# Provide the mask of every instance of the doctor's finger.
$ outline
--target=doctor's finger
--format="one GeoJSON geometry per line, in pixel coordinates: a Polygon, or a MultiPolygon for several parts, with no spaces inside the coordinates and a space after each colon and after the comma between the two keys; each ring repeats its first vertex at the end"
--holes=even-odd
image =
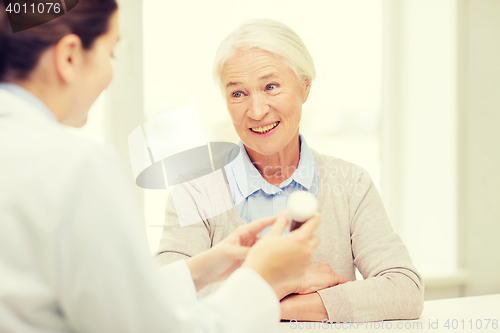
{"type": "Polygon", "coordinates": [[[317,212],[315,215],[303,224],[300,228],[293,231],[293,233],[299,233],[308,237],[313,234],[319,225],[321,220],[320,216],[317,212]]]}
{"type": "Polygon", "coordinates": [[[241,228],[243,232],[247,232],[253,235],[254,236],[256,236],[262,231],[266,228],[274,224],[277,218],[277,216],[278,215],[272,216],[259,219],[252,222],[241,228]]]}
{"type": "Polygon", "coordinates": [[[313,235],[309,241],[309,245],[312,250],[316,249],[320,243],[320,240],[318,236],[314,235],[313,235]]]}
{"type": "Polygon", "coordinates": [[[285,212],[281,211],[278,215],[275,222],[268,235],[273,236],[280,236],[284,230],[287,226],[289,222],[288,218],[285,212]]]}
{"type": "Polygon", "coordinates": [[[234,260],[244,260],[246,257],[250,249],[250,247],[242,246],[237,246],[239,247],[235,247],[232,251],[232,256],[234,260]]]}

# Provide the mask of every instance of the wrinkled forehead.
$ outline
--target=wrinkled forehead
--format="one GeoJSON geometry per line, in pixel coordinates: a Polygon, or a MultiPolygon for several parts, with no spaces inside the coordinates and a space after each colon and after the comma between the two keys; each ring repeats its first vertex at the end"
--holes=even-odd
{"type": "Polygon", "coordinates": [[[236,78],[242,78],[258,80],[264,80],[272,78],[283,78],[291,75],[298,78],[289,61],[282,57],[265,50],[254,48],[247,50],[240,50],[234,53],[224,64],[221,71],[221,79],[225,88],[228,84],[232,85],[231,81],[236,78]]]}

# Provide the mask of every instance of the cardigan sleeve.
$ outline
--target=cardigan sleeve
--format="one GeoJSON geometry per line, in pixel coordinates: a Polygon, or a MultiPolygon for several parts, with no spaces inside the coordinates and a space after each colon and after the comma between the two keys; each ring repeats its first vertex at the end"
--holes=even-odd
{"type": "MultiPolygon", "coordinates": [[[[211,224],[211,219],[207,218],[206,207],[210,206],[209,200],[205,195],[204,191],[200,191],[196,182],[187,182],[178,186],[176,194],[182,192],[189,195],[190,199],[182,201],[185,206],[180,213],[185,212],[189,212],[189,214],[198,214],[201,221],[190,225],[182,226],[179,220],[179,216],[172,196],[172,192],[169,193],[166,206],[166,210],[165,223],[160,241],[159,247],[156,253],[156,262],[161,266],[167,265],[179,260],[186,260],[204,251],[209,249],[214,245],[213,240],[211,224]],[[204,205],[199,203],[204,201],[204,205]]],[[[198,292],[198,297],[202,298],[210,294],[219,288],[222,282],[216,282],[205,287],[198,292]]]]}
{"type": "MultiPolygon", "coordinates": [[[[169,193],[167,201],[166,210],[165,222],[158,250],[156,253],[156,260],[161,266],[166,265],[181,259],[187,259],[210,248],[212,245],[210,234],[210,227],[207,221],[203,220],[197,223],[185,226],[181,226],[174,202],[173,203],[172,193],[169,193]]],[[[196,205],[196,201],[190,201],[191,204],[196,205]]],[[[195,208],[191,211],[197,211],[195,208]]]]}
{"type": "Polygon", "coordinates": [[[180,259],[186,259],[206,250],[213,246],[214,228],[224,229],[223,225],[216,226],[213,219],[229,210],[233,207],[221,169],[207,175],[190,180],[185,181],[169,187],[170,191],[167,202],[165,222],[157,256],[157,261],[161,264],[167,264],[180,259]]]}
{"type": "Polygon", "coordinates": [[[396,319],[414,319],[419,317],[423,309],[423,297],[424,287],[423,280],[412,263],[407,250],[399,236],[392,228],[379,194],[367,172],[363,170],[355,179],[349,199],[349,205],[351,249],[355,265],[365,279],[350,282],[318,291],[326,308],[330,321],[344,321],[355,320],[374,321],[396,319]]]}

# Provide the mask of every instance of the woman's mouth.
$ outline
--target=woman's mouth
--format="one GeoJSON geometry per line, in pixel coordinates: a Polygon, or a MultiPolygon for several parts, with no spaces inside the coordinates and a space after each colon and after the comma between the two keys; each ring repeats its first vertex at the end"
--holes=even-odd
{"type": "Polygon", "coordinates": [[[265,134],[273,130],[274,129],[279,125],[280,121],[278,121],[272,124],[261,127],[258,127],[250,128],[251,131],[257,134],[265,134]]]}

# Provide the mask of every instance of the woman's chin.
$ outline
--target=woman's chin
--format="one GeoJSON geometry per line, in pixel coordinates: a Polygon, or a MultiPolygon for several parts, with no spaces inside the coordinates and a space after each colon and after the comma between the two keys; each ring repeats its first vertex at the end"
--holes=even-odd
{"type": "Polygon", "coordinates": [[[270,142],[266,145],[267,144],[261,142],[257,144],[253,143],[254,144],[250,143],[250,145],[245,145],[248,150],[248,148],[250,149],[254,152],[259,154],[260,155],[268,156],[279,152],[280,150],[278,146],[277,147],[276,142],[270,142]]]}

